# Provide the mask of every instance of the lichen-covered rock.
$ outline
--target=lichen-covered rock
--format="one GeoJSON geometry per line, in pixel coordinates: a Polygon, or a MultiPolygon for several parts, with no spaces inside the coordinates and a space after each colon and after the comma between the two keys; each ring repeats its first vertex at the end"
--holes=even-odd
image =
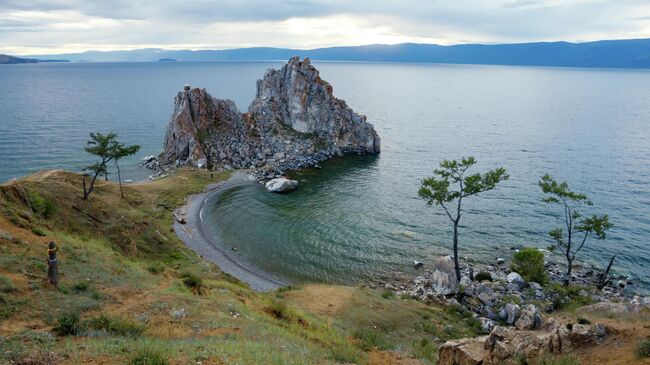
{"type": "Polygon", "coordinates": [[[439,349],[439,365],[470,364],[492,365],[518,363],[523,359],[528,360],[536,359],[549,355],[570,353],[574,349],[599,343],[607,336],[607,328],[602,325],[575,325],[569,330],[565,324],[549,320],[550,326],[541,331],[519,330],[509,327],[495,326],[489,335],[470,339],[460,339],[446,342],[439,349]]]}
{"type": "Polygon", "coordinates": [[[519,317],[515,322],[516,328],[520,330],[536,330],[542,328],[542,319],[540,314],[536,306],[532,304],[528,304],[523,308],[519,317]]]}
{"type": "Polygon", "coordinates": [[[318,72],[307,59],[302,61],[295,57],[279,70],[269,70],[257,84],[257,94],[246,113],[241,113],[232,101],[213,98],[205,89],[187,87],[176,96],[174,110],[167,131],[160,161],[163,165],[189,165],[204,168],[220,167],[254,169],[259,178],[272,178],[281,176],[288,171],[315,166],[322,161],[332,157],[351,153],[376,154],[380,153],[380,140],[372,125],[362,116],[351,110],[344,101],[334,97],[331,86],[320,78],[318,72]]]}
{"type": "Polygon", "coordinates": [[[438,365],[479,365],[483,364],[483,358],[484,354],[483,343],[487,336],[483,336],[475,339],[465,339],[448,341],[439,348],[439,356],[438,365]]]}
{"type": "Polygon", "coordinates": [[[449,256],[443,256],[445,257],[440,257],[435,260],[431,277],[431,286],[434,291],[441,295],[449,295],[458,293],[459,287],[459,282],[456,277],[453,259],[449,256]]]}
{"type": "Polygon", "coordinates": [[[518,304],[512,303],[508,303],[503,307],[499,313],[500,318],[510,325],[514,325],[517,320],[518,320],[521,313],[521,309],[518,304]]]}

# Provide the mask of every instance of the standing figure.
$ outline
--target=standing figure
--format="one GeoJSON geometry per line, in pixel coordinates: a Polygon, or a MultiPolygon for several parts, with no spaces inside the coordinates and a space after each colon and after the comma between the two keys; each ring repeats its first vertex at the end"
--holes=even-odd
{"type": "Polygon", "coordinates": [[[48,245],[48,281],[56,287],[58,287],[58,273],[57,250],[56,245],[52,240],[48,245]]]}

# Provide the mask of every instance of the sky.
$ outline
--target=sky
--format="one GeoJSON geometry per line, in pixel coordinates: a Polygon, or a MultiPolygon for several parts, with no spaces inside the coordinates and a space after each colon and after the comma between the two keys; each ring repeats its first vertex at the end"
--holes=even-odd
{"type": "Polygon", "coordinates": [[[608,39],[650,38],[650,0],[393,0],[389,1],[379,0],[212,0],[175,1],[167,0],[0,0],[0,53],[16,55],[36,55],[79,52],[90,50],[124,50],[142,48],[188,49],[221,49],[260,46],[306,49],[341,45],[390,44],[409,42],[444,44],[489,43],[510,43],[560,40],[578,42],[608,39]]]}

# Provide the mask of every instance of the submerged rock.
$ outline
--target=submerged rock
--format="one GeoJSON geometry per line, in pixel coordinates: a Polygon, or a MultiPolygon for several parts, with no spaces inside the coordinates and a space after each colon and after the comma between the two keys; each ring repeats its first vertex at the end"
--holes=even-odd
{"type": "Polygon", "coordinates": [[[256,96],[246,113],[241,113],[232,101],[213,98],[205,89],[187,87],[176,96],[174,110],[168,127],[160,160],[162,164],[189,165],[204,168],[253,168],[259,178],[276,178],[288,171],[306,167],[317,166],[319,162],[335,156],[354,153],[359,154],[378,154],[380,150],[380,138],[365,117],[356,113],[343,101],[334,97],[332,86],[320,78],[318,70],[311,66],[309,59],[301,60],[295,56],[279,70],[269,69],[257,84],[256,96]]]}
{"type": "Polygon", "coordinates": [[[287,192],[293,190],[297,187],[298,183],[296,180],[292,180],[284,178],[276,178],[278,179],[273,179],[269,181],[265,184],[266,189],[272,192],[278,193],[282,193],[287,192]]]}

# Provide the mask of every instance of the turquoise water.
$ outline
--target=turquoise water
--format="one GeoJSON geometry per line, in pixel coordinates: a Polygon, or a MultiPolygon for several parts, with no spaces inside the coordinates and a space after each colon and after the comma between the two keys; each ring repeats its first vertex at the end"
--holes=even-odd
{"type": "MultiPolygon", "coordinates": [[[[604,265],[611,254],[618,254],[617,272],[633,276],[647,288],[650,266],[650,98],[650,71],[592,70],[487,66],[332,63],[316,63],[322,77],[334,86],[334,92],[374,123],[382,139],[382,154],[377,157],[353,157],[324,163],[322,169],[293,174],[300,182],[299,190],[287,195],[269,194],[257,183],[229,190],[220,196],[207,219],[214,221],[213,229],[246,260],[289,280],[353,283],[409,270],[412,259],[428,262],[437,255],[449,253],[450,223],[439,209],[428,207],[416,196],[420,178],[429,175],[440,159],[472,155],[479,159],[479,169],[505,166],[512,178],[494,191],[468,201],[461,231],[461,256],[488,262],[510,255],[509,247],[523,245],[548,246],[547,231],[560,224],[557,207],[543,205],[537,181],[546,171],[592,197],[595,213],[608,213],[615,226],[605,242],[589,241],[581,263],[604,265]]],[[[95,130],[114,130],[129,143],[143,144],[141,156],[159,151],[175,94],[185,81],[208,89],[214,96],[231,98],[244,110],[254,95],[254,82],[267,68],[280,63],[155,63],[147,64],[95,64],[0,66],[0,167],[0,181],[44,168],[57,167],[76,169],[86,163],[81,151],[88,132],[95,130]]],[[[130,176],[144,176],[146,172],[132,166],[130,176]]]]}

